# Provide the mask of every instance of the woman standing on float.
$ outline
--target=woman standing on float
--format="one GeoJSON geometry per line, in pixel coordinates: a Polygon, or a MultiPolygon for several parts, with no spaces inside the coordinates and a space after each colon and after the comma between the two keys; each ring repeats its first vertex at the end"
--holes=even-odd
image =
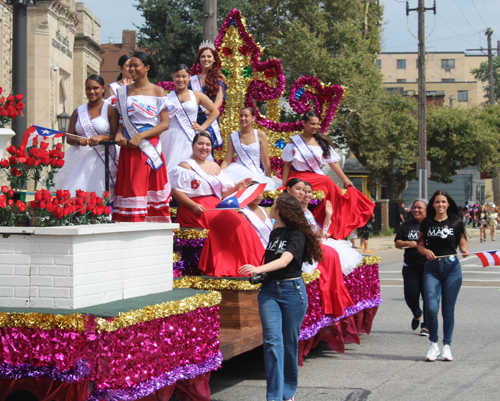
{"type": "MultiPolygon", "coordinates": [[[[191,69],[192,76],[190,77],[191,89],[195,92],[200,92],[205,94],[214,103],[216,110],[220,109],[226,96],[226,81],[224,75],[220,73],[221,67],[221,62],[213,43],[209,41],[203,41],[199,48],[194,65],[191,69]],[[203,71],[198,75],[193,74],[199,69],[199,65],[203,71]]],[[[211,134],[214,148],[220,148],[223,144],[217,117],[206,130],[211,134]]],[[[203,125],[210,116],[210,112],[201,105],[198,110],[197,121],[199,125],[203,125]]]]}
{"type": "Polygon", "coordinates": [[[273,179],[271,173],[272,171],[269,159],[268,140],[266,135],[263,131],[252,128],[252,125],[255,119],[255,111],[250,107],[245,107],[240,112],[239,118],[241,130],[232,133],[227,144],[227,153],[221,165],[221,167],[234,183],[239,181],[244,178],[251,177],[256,181],[262,183],[267,182],[266,190],[275,190],[282,185],[278,179],[273,179]],[[236,152],[237,159],[235,163],[232,162],[234,154],[236,152]]]}
{"type": "MultiPolygon", "coordinates": [[[[290,179],[296,177],[308,182],[317,190],[325,192],[325,201],[330,200],[334,208],[331,225],[327,233],[335,239],[344,239],[351,233],[353,229],[364,225],[372,214],[375,205],[364,195],[353,187],[352,182],[346,177],[338,163],[340,157],[333,149],[331,141],[323,134],[319,132],[320,122],[318,117],[314,112],[310,111],[303,116],[303,132],[292,137],[283,150],[283,159],[286,163],[283,172],[283,186],[290,179]],[[332,169],[342,180],[348,189],[346,194],[342,195],[341,190],[322,170],[323,164],[328,164],[332,169]]],[[[321,202],[313,211],[313,215],[318,222],[323,222],[325,218],[325,202],[321,202]]]]}
{"type": "Polygon", "coordinates": [[[162,148],[163,148],[167,165],[167,171],[169,172],[176,167],[183,161],[190,158],[192,154],[192,141],[197,132],[204,132],[215,120],[219,113],[213,102],[202,92],[189,90],[190,74],[189,69],[185,64],[180,64],[175,67],[173,78],[176,90],[167,95],[167,100],[169,104],[170,122],[169,130],[161,135],[162,148]],[[201,125],[196,121],[198,109],[201,104],[209,113],[207,120],[201,125]]]}
{"type": "Polygon", "coordinates": [[[169,120],[165,90],[150,82],[148,78],[153,78],[157,75],[158,67],[149,54],[143,52],[139,52],[134,54],[130,62],[130,72],[134,83],[130,85],[121,87],[117,89],[118,107],[121,120],[115,140],[121,148],[119,162],[113,216],[113,220],[135,222],[143,221],[154,222],[170,222],[169,206],[170,190],[159,135],[169,127],[169,120]]]}
{"type": "Polygon", "coordinates": [[[109,101],[114,107],[117,102],[116,92],[119,87],[128,85],[132,83],[132,79],[129,70],[130,66],[130,62],[131,56],[127,54],[120,57],[118,61],[118,65],[120,70],[120,74],[117,78],[117,81],[109,84],[106,90],[104,98],[109,100],[109,101]]]}
{"type": "Polygon", "coordinates": [[[259,264],[264,251],[261,241],[251,225],[245,218],[234,210],[214,210],[219,202],[225,197],[233,192],[247,187],[251,182],[251,178],[243,180],[233,187],[231,182],[221,169],[218,164],[207,159],[211,154],[212,146],[210,133],[202,132],[195,135],[191,148],[191,157],[186,159],[170,172],[172,194],[179,205],[177,216],[177,222],[182,227],[209,229],[209,233],[200,256],[199,267],[203,274],[220,277],[227,276],[238,276],[237,269],[245,262],[259,264]]]}
{"type": "MultiPolygon", "coordinates": [[[[107,102],[103,101],[103,96],[105,85],[103,78],[95,74],[89,76],[85,83],[85,91],[89,102],[82,105],[73,111],[67,133],[79,135],[80,139],[73,136],[67,136],[67,142],[72,147],[66,152],[65,164],[55,176],[55,189],[62,189],[69,190],[74,196],[77,189],[95,193],[99,196],[105,191],[105,167],[104,163],[105,153],[104,145],[99,145],[99,141],[113,139],[117,131],[119,117],[116,109],[108,106],[107,102]]],[[[110,187],[114,189],[118,165],[118,161],[114,146],[110,146],[109,177],[110,187]]]]}

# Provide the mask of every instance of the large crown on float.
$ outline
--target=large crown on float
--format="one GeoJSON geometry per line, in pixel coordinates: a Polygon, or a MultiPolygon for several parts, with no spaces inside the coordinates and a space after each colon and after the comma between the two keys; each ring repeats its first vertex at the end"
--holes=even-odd
{"type": "Polygon", "coordinates": [[[213,42],[208,40],[206,40],[200,43],[199,49],[205,48],[209,48],[215,51],[217,51],[216,50],[215,46],[213,42]]]}

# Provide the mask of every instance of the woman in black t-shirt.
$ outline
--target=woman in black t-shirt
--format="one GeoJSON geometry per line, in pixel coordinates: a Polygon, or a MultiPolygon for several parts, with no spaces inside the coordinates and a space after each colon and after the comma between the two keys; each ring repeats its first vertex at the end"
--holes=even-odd
{"type": "Polygon", "coordinates": [[[455,202],[446,191],[436,191],[430,200],[427,209],[427,218],[422,221],[417,248],[419,252],[426,256],[427,260],[424,270],[424,294],[426,305],[426,317],[431,345],[430,349],[426,357],[426,361],[435,361],[440,354],[438,343],[438,322],[439,302],[442,297],[443,333],[443,361],[452,361],[451,344],[454,325],[454,309],[462,281],[461,267],[456,255],[456,248],[459,247],[463,257],[469,256],[466,239],[465,228],[461,216],[461,212],[455,202]]]}
{"type": "Polygon", "coordinates": [[[262,323],[267,384],[266,400],[293,400],[298,382],[298,341],[300,330],[308,305],[305,285],[301,277],[302,262],[312,263],[312,260],[322,260],[322,253],[320,245],[311,229],[298,200],[290,194],[284,193],[278,196],[271,210],[270,217],[276,220],[275,229],[271,232],[269,242],[265,252],[265,264],[261,266],[243,265],[239,270],[241,275],[268,274],[269,281],[261,285],[258,297],[260,318],[262,323]]]}

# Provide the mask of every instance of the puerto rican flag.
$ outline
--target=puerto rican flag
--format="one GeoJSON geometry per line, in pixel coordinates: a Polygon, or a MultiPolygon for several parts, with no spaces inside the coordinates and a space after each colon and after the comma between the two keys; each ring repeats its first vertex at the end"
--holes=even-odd
{"type": "Polygon", "coordinates": [[[146,105],[142,104],[135,100],[133,100],[132,103],[132,109],[134,109],[135,108],[140,110],[153,117],[156,116],[156,108],[150,105],[146,105]]]}
{"type": "Polygon", "coordinates": [[[246,188],[231,194],[222,200],[216,207],[216,209],[238,209],[242,208],[246,206],[257,198],[261,194],[262,194],[267,184],[268,183],[261,183],[252,185],[246,188]]]}
{"type": "Polygon", "coordinates": [[[26,148],[37,145],[39,142],[38,137],[42,137],[43,141],[49,138],[55,138],[64,136],[66,134],[63,132],[35,125],[31,125],[23,135],[22,145],[26,148]]]}
{"type": "Polygon", "coordinates": [[[483,267],[494,266],[500,266],[500,251],[484,251],[486,252],[481,252],[473,253],[477,256],[478,256],[481,261],[483,265],[483,267]]]}

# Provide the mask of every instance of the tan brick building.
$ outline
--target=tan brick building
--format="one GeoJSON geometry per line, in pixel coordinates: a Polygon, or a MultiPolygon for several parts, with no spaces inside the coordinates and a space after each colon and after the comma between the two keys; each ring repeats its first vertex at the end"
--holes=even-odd
{"type": "MultiPolygon", "coordinates": [[[[426,56],[426,92],[428,97],[435,97],[436,101],[446,106],[459,107],[479,104],[485,102],[484,83],[476,80],[470,72],[471,68],[478,68],[482,62],[487,62],[487,55],[469,55],[462,52],[429,52],[426,56]]],[[[390,90],[396,90],[407,95],[418,95],[418,53],[383,52],[378,55],[377,64],[384,77],[383,86],[390,90]]]]}

